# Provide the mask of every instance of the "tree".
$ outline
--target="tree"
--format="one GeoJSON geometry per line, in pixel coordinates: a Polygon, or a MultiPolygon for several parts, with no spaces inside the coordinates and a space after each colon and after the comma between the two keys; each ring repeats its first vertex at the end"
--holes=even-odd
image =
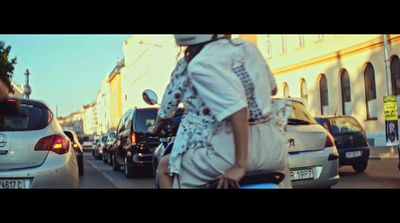
{"type": "Polygon", "coordinates": [[[12,90],[11,79],[13,75],[14,67],[14,66],[17,62],[17,58],[16,57],[12,58],[9,62],[9,54],[11,50],[11,46],[6,46],[4,42],[0,40],[0,78],[8,87],[10,92],[14,94],[13,88],[12,90]]]}

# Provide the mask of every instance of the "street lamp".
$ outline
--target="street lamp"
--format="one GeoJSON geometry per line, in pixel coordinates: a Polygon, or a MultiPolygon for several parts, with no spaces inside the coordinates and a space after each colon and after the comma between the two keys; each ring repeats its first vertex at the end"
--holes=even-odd
{"type": "Polygon", "coordinates": [[[28,69],[26,69],[24,73],[24,74],[26,77],[26,81],[24,87],[24,93],[25,97],[29,99],[29,97],[32,91],[30,86],[29,83],[29,77],[30,73],[28,69]]]}

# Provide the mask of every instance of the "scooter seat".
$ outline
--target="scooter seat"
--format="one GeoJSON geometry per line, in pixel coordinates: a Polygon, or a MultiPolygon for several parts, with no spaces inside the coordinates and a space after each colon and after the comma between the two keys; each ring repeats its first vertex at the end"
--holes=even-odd
{"type": "MultiPolygon", "coordinates": [[[[261,170],[257,171],[249,172],[240,180],[239,185],[242,187],[250,185],[261,184],[267,183],[270,184],[275,184],[277,185],[283,180],[285,176],[283,172],[274,170],[272,171],[261,170]]],[[[220,179],[217,179],[207,185],[206,188],[211,188],[209,189],[217,188],[219,180],[220,179]]]]}

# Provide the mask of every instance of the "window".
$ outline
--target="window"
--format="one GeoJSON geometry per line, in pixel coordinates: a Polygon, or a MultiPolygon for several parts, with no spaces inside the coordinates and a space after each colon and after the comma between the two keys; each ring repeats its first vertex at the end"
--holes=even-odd
{"type": "Polygon", "coordinates": [[[308,105],[308,93],[307,84],[305,80],[305,79],[302,78],[300,82],[300,91],[301,97],[304,101],[305,105],[308,105]]]}
{"type": "Polygon", "coordinates": [[[400,108],[400,68],[400,60],[398,56],[394,56],[391,61],[390,67],[391,73],[392,91],[392,95],[396,95],[397,97],[398,108],[400,108]]]}
{"type": "Polygon", "coordinates": [[[266,45],[267,49],[267,58],[270,58],[272,55],[272,46],[271,42],[270,35],[267,35],[266,45]]]}
{"type": "Polygon", "coordinates": [[[302,34],[298,35],[299,39],[299,47],[304,46],[305,45],[304,36],[305,35],[302,34]]]}
{"type": "Polygon", "coordinates": [[[286,53],[287,49],[286,40],[286,36],[284,35],[283,34],[281,38],[282,46],[282,53],[286,53]]]}
{"type": "Polygon", "coordinates": [[[377,104],[376,95],[375,78],[375,74],[374,69],[371,63],[367,63],[365,66],[364,70],[365,90],[366,105],[367,115],[367,119],[376,119],[377,117],[377,104]]]}
{"type": "Polygon", "coordinates": [[[352,111],[351,103],[351,99],[350,80],[349,75],[347,70],[343,69],[340,76],[341,86],[342,105],[342,114],[345,115],[351,115],[352,111]]]}
{"type": "Polygon", "coordinates": [[[328,90],[327,80],[324,74],[322,74],[321,73],[319,82],[320,94],[321,114],[322,115],[328,115],[329,111],[328,90]]]}
{"type": "Polygon", "coordinates": [[[286,97],[290,97],[289,87],[287,83],[285,81],[283,84],[283,93],[284,95],[282,96],[286,97]]]}

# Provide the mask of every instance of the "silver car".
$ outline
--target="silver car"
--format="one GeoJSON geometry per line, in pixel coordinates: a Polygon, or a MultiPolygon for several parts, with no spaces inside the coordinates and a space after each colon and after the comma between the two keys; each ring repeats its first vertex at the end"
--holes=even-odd
{"type": "Polygon", "coordinates": [[[9,188],[15,189],[32,188],[73,188],[79,186],[79,181],[77,160],[71,144],[63,131],[56,118],[50,110],[47,105],[39,101],[14,98],[9,98],[6,102],[2,102],[0,109],[0,189],[9,188]]]}
{"type": "Polygon", "coordinates": [[[328,188],[337,183],[339,179],[338,168],[338,161],[339,155],[332,136],[321,126],[317,122],[309,113],[305,107],[301,99],[289,98],[273,99],[276,100],[288,100],[292,102],[293,111],[288,121],[287,132],[285,136],[288,148],[289,156],[289,164],[293,188],[328,188]]]}

